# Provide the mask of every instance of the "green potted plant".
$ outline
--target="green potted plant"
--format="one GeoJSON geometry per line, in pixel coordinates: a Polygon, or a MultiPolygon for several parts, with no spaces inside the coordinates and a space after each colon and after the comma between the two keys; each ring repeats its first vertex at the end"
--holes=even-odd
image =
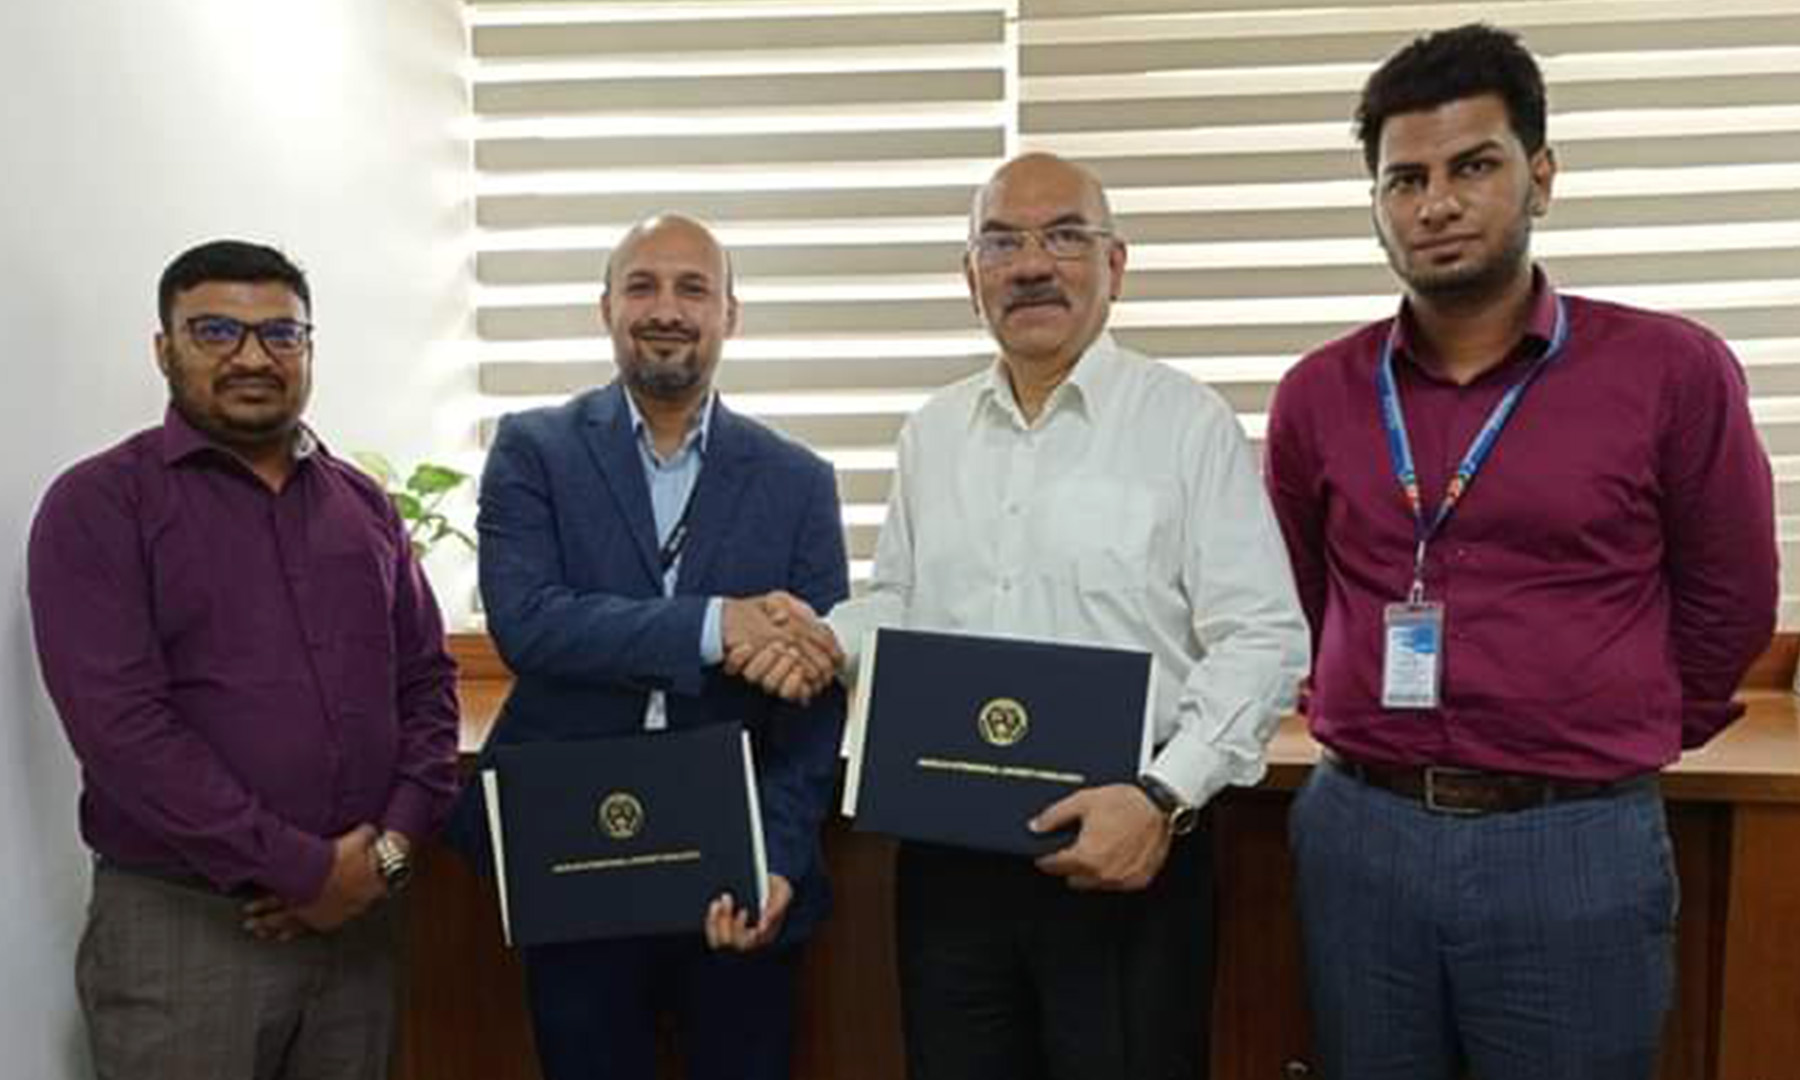
{"type": "Polygon", "coordinates": [[[475,549],[475,540],[470,534],[454,525],[439,507],[450,494],[470,479],[469,474],[444,466],[428,462],[419,463],[403,482],[392,462],[380,453],[365,451],[352,452],[351,459],[383,487],[405,524],[408,538],[417,557],[422,560],[443,540],[454,538],[471,550],[475,549]]]}

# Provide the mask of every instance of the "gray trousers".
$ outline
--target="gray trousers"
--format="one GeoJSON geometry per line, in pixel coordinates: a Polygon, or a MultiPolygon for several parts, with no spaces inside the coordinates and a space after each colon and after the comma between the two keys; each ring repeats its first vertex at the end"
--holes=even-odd
{"type": "Polygon", "coordinates": [[[1660,795],[1650,782],[1618,795],[1479,817],[1446,816],[1361,782],[1322,763],[1297,799],[1290,819],[1320,1074],[1328,1080],[1451,1080],[1467,1069],[1482,1080],[1650,1080],[1656,1073],[1660,1033],[1671,1002],[1678,889],[1660,795]]]}
{"type": "Polygon", "coordinates": [[[242,900],[101,865],[96,866],[88,920],[77,955],[76,980],[98,1080],[381,1080],[387,1076],[395,1023],[393,910],[382,904],[336,932],[282,943],[257,940],[242,929],[242,900]]]}

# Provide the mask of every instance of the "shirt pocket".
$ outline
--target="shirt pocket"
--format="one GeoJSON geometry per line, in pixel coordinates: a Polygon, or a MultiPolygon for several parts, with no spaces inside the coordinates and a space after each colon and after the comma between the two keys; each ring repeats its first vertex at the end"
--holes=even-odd
{"type": "Polygon", "coordinates": [[[379,551],[367,551],[322,553],[317,562],[319,608],[315,617],[332,628],[327,640],[336,662],[328,669],[335,683],[327,688],[342,712],[387,714],[394,700],[395,650],[392,615],[396,596],[392,565],[384,562],[379,551]]]}
{"type": "Polygon", "coordinates": [[[1047,509],[1046,537],[1054,555],[1049,559],[1051,575],[1086,593],[1142,592],[1153,576],[1158,562],[1157,495],[1152,486],[1111,477],[1081,477],[1061,483],[1047,509]]]}
{"type": "Polygon", "coordinates": [[[359,551],[321,551],[315,562],[316,594],[325,623],[331,627],[334,639],[384,637],[390,636],[397,589],[394,564],[378,550],[367,549],[359,551]]]}

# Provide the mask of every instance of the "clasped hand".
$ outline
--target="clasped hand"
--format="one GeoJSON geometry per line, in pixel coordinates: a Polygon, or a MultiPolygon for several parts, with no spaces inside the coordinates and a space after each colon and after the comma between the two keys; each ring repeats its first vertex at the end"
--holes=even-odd
{"type": "Polygon", "coordinates": [[[242,910],[244,930],[259,939],[285,942],[309,933],[329,933],[351,921],[387,895],[386,885],[376,867],[372,846],[379,834],[373,825],[364,824],[333,839],[333,864],[320,895],[306,905],[292,905],[273,895],[265,895],[248,902],[242,910]]]}
{"type": "Polygon", "coordinates": [[[723,606],[722,634],[725,651],[724,668],[727,673],[741,677],[769,693],[792,702],[807,703],[830,684],[844,658],[834,634],[805,601],[778,590],[759,597],[726,599],[723,606]]]}

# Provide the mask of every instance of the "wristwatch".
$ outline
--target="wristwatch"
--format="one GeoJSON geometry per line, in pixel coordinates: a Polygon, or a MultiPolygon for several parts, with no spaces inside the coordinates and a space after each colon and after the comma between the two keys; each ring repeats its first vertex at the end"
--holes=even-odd
{"type": "Polygon", "coordinates": [[[1173,836],[1181,836],[1192,832],[1198,823],[1199,808],[1183,800],[1181,796],[1155,776],[1145,774],[1138,777],[1136,783],[1156,809],[1166,816],[1169,833],[1173,836]]]}
{"type": "Polygon", "coordinates": [[[373,842],[372,849],[376,869],[382,878],[389,895],[396,895],[403,891],[411,879],[412,869],[406,848],[390,833],[383,833],[373,842]]]}

